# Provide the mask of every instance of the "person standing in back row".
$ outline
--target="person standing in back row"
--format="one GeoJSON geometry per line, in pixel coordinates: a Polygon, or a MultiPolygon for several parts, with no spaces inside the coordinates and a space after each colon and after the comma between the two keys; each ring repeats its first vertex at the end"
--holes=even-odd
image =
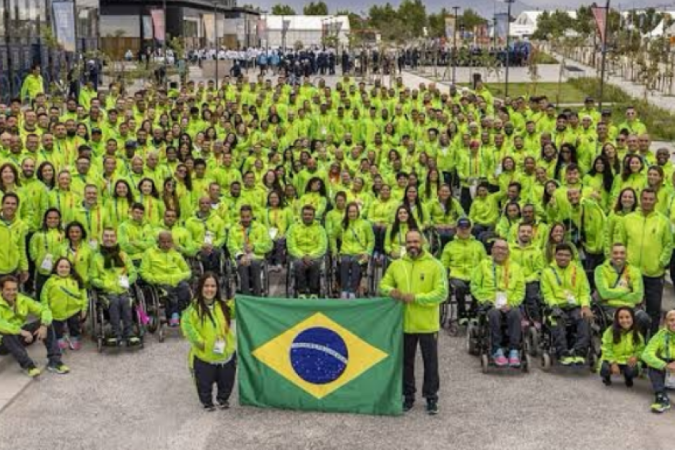
{"type": "Polygon", "coordinates": [[[423,395],[427,402],[426,410],[430,416],[438,413],[438,401],[439,379],[437,345],[438,332],[440,327],[439,306],[448,296],[448,284],[445,270],[440,262],[423,249],[423,236],[418,230],[410,230],[406,236],[406,253],[403,257],[392,262],[380,283],[380,291],[382,295],[388,296],[405,304],[404,319],[404,350],[403,391],[404,397],[403,410],[408,411],[412,408],[415,400],[415,357],[418,341],[421,348],[424,367],[423,395]]]}

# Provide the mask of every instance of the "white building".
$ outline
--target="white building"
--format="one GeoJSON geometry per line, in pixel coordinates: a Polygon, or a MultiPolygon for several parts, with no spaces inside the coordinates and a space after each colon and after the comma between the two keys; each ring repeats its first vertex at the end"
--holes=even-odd
{"type": "Polygon", "coordinates": [[[349,16],[317,16],[295,15],[284,16],[270,15],[261,15],[262,27],[259,27],[259,35],[263,47],[278,48],[284,46],[289,49],[294,46],[296,42],[301,42],[305,47],[316,46],[322,46],[325,37],[336,36],[340,45],[347,45],[350,31],[349,16]]]}
{"type": "MultiPolygon", "coordinates": [[[[545,11],[524,11],[510,24],[510,33],[511,37],[517,37],[521,38],[530,37],[536,31],[538,19],[545,11]]],[[[574,19],[576,18],[576,11],[564,11],[574,19]]],[[[553,11],[549,11],[551,14],[553,11]]]]}

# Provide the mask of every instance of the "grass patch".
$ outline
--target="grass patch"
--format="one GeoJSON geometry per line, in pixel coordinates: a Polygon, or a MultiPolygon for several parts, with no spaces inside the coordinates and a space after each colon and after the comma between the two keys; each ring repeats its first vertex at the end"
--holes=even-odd
{"type": "MultiPolygon", "coordinates": [[[[526,97],[535,96],[547,96],[553,103],[568,104],[583,103],[586,96],[585,92],[574,86],[569,83],[561,83],[560,88],[560,92],[558,95],[558,83],[549,82],[537,83],[536,86],[531,83],[509,83],[509,97],[514,98],[520,96],[526,97]]],[[[504,98],[505,94],[504,83],[485,83],[485,85],[494,96],[500,98],[504,98]]],[[[462,84],[465,86],[471,86],[468,84],[462,84]]]]}
{"type": "MultiPolygon", "coordinates": [[[[634,106],[637,110],[641,120],[645,124],[652,139],[664,141],[671,141],[675,140],[675,115],[669,111],[650,104],[643,99],[633,97],[621,89],[611,84],[605,84],[603,97],[606,102],[612,102],[613,123],[619,124],[625,120],[625,109],[629,106],[634,106]]],[[[598,99],[599,87],[599,79],[586,77],[584,78],[569,79],[569,83],[586,94],[598,99]]]]}
{"type": "Polygon", "coordinates": [[[549,54],[543,52],[539,52],[537,55],[537,60],[538,64],[558,64],[559,62],[556,58],[549,54]]]}

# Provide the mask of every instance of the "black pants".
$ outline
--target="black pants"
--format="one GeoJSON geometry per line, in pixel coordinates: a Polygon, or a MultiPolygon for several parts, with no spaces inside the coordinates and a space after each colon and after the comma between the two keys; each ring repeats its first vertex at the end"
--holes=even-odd
{"type": "Polygon", "coordinates": [[[211,252],[207,254],[201,251],[197,254],[198,258],[202,265],[204,271],[210,271],[216,274],[222,275],[221,267],[221,263],[222,251],[218,248],[213,248],[211,252]]]}
{"type": "Polygon", "coordinates": [[[590,286],[592,292],[595,288],[595,276],[594,278],[595,269],[604,262],[604,255],[602,252],[597,254],[587,253],[585,255],[584,266],[585,270],[590,286]]]}
{"type": "Polygon", "coordinates": [[[185,281],[181,281],[174,287],[166,285],[161,287],[167,294],[165,304],[165,314],[167,319],[171,318],[173,314],[181,314],[183,310],[187,307],[190,301],[191,294],[189,284],[185,281]]]}
{"type": "MultiPolygon", "coordinates": [[[[27,369],[36,367],[35,363],[29,356],[25,348],[28,345],[21,335],[12,335],[0,334],[1,339],[0,344],[0,354],[11,354],[19,364],[22,369],[27,369]]],[[[53,326],[48,326],[47,335],[43,342],[47,351],[48,363],[51,367],[61,363],[61,353],[57,341],[55,332],[53,326]]],[[[40,323],[36,321],[23,326],[22,329],[32,334],[40,327],[40,323]]]]}
{"type": "Polygon", "coordinates": [[[49,279],[50,275],[46,275],[39,273],[37,273],[35,279],[35,290],[36,294],[35,298],[40,300],[41,293],[45,283],[49,279]]]}
{"type": "Polygon", "coordinates": [[[650,329],[652,337],[657,333],[660,323],[664,281],[663,277],[651,277],[643,276],[646,312],[651,317],[651,325],[650,329]]]}
{"type": "Polygon", "coordinates": [[[475,316],[476,306],[476,302],[472,299],[469,313],[467,313],[466,297],[471,295],[470,290],[469,281],[467,281],[455,278],[450,278],[449,282],[454,292],[457,303],[457,307],[458,319],[467,319],[475,316]]]}
{"type": "Polygon", "coordinates": [[[526,283],[526,291],[524,303],[524,306],[527,317],[531,320],[537,322],[541,322],[541,303],[540,286],[538,281],[526,283]]]}
{"type": "Polygon", "coordinates": [[[251,295],[260,296],[262,292],[261,280],[262,260],[250,259],[250,263],[246,265],[239,263],[237,269],[239,274],[241,293],[245,295],[251,295]]]}
{"type": "Polygon", "coordinates": [[[415,359],[418,342],[421,349],[424,368],[424,376],[422,392],[423,397],[430,401],[437,401],[440,382],[439,378],[438,363],[437,338],[437,333],[422,333],[416,334],[404,333],[404,356],[403,379],[403,392],[406,402],[413,402],[415,399],[416,388],[415,383],[415,359]]]}
{"type": "Polygon", "coordinates": [[[665,384],[666,376],[666,370],[660,370],[650,367],[648,370],[648,375],[652,385],[652,388],[655,394],[666,394],[666,388],[665,384]]]}
{"type": "Polygon", "coordinates": [[[502,347],[503,337],[503,333],[502,329],[505,321],[508,337],[508,350],[519,350],[522,338],[521,321],[520,309],[516,307],[504,312],[496,308],[490,309],[487,315],[490,329],[492,345],[491,352],[494,354],[498,349],[502,347]]]}
{"type": "Polygon", "coordinates": [[[340,279],[341,291],[356,294],[361,280],[361,274],[362,270],[360,258],[357,256],[342,255],[340,261],[340,279]]]}
{"type": "Polygon", "coordinates": [[[563,317],[556,317],[551,325],[551,330],[553,345],[559,357],[569,355],[569,349],[567,336],[568,325],[575,330],[575,340],[572,351],[576,356],[586,357],[590,341],[590,335],[588,323],[582,316],[581,312],[581,308],[577,307],[569,310],[563,310],[563,317]]]}
{"type": "Polygon", "coordinates": [[[307,294],[320,295],[320,277],[321,259],[316,259],[310,260],[310,262],[307,266],[302,259],[293,260],[293,268],[296,279],[296,286],[299,294],[307,294]]]}
{"type": "Polygon", "coordinates": [[[461,187],[460,194],[460,203],[464,211],[468,214],[469,211],[473,201],[469,187],[461,187]]]}
{"type": "Polygon", "coordinates": [[[53,323],[52,323],[57,339],[62,339],[65,333],[65,329],[67,325],[69,336],[73,338],[79,338],[81,334],[81,330],[80,313],[76,313],[76,314],[65,320],[61,321],[57,320],[53,320],[53,323]]]}
{"type": "MultiPolygon", "coordinates": [[[[625,364],[620,364],[619,366],[620,372],[624,377],[626,381],[632,380],[639,376],[640,370],[638,363],[632,367],[625,364]]],[[[609,362],[603,360],[600,370],[600,376],[607,379],[611,378],[611,366],[609,362]]]]}
{"type": "Polygon", "coordinates": [[[123,294],[104,294],[103,297],[108,310],[112,332],[113,336],[118,339],[127,338],[131,337],[133,330],[132,299],[125,293],[123,294]],[[123,325],[122,330],[120,327],[120,319],[123,325]]]}
{"type": "Polygon", "coordinates": [[[375,238],[374,252],[380,254],[385,254],[384,246],[386,234],[386,227],[380,226],[373,226],[373,230],[375,238]]]}
{"type": "Polygon", "coordinates": [[[236,369],[235,355],[225,364],[214,364],[203,361],[195,356],[193,360],[193,373],[199,399],[204,406],[213,406],[213,385],[217,384],[217,391],[216,398],[219,403],[223,403],[228,401],[233,389],[236,369]]]}
{"type": "Polygon", "coordinates": [[[286,258],[286,238],[279,238],[273,241],[273,249],[272,254],[270,260],[271,264],[278,265],[284,265],[286,258]]]}

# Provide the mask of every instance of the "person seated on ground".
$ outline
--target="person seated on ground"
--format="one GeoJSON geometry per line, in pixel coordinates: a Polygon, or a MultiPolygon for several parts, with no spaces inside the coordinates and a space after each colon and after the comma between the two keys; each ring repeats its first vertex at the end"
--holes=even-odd
{"type": "Polygon", "coordinates": [[[521,267],[509,258],[509,247],[506,240],[499,238],[494,243],[492,250],[492,259],[483,259],[473,271],[471,282],[471,293],[478,301],[481,306],[488,310],[487,315],[489,324],[491,340],[491,347],[490,351],[495,364],[500,367],[508,365],[512,367],[520,367],[520,357],[519,353],[522,339],[520,306],[525,296],[525,279],[521,267]],[[506,322],[508,338],[508,360],[505,355],[503,343],[504,342],[502,328],[506,322]]]}
{"type": "Polygon", "coordinates": [[[454,239],[445,245],[441,258],[441,262],[448,272],[449,282],[454,292],[457,303],[458,325],[467,325],[469,320],[475,316],[475,301],[471,306],[471,313],[467,312],[466,297],[471,295],[470,286],[471,274],[482,260],[488,258],[485,249],[482,243],[475,238],[472,233],[472,223],[468,218],[462,217],[457,222],[457,231],[454,239]]]}
{"type": "Polygon", "coordinates": [[[342,299],[356,298],[362,274],[362,266],[367,264],[374,249],[375,240],[371,224],[360,216],[360,210],[357,203],[352,202],[347,205],[344,217],[331,239],[331,250],[334,255],[339,255],[340,267],[340,283],[342,299]],[[342,242],[338,250],[338,241],[342,242]]]}
{"type": "Polygon", "coordinates": [[[655,396],[655,401],[651,406],[651,410],[656,413],[663,413],[671,407],[669,398],[665,390],[669,387],[672,389],[675,385],[675,310],[669,310],[665,317],[665,324],[649,341],[642,355],[642,359],[648,368],[648,373],[655,396]]]}
{"type": "Polygon", "coordinates": [[[588,351],[590,339],[589,325],[587,321],[592,315],[590,308],[590,289],[585,271],[577,264],[572,262],[573,250],[568,243],[557,244],[555,251],[555,261],[541,272],[541,289],[544,302],[550,309],[548,316],[553,343],[553,349],[562,364],[568,366],[574,364],[583,366],[588,351]],[[570,349],[568,345],[567,326],[570,325],[576,330],[575,341],[570,349]]]}
{"type": "Polygon", "coordinates": [[[609,259],[595,269],[595,279],[598,303],[607,317],[614,317],[616,308],[621,307],[627,307],[633,309],[638,329],[644,334],[649,331],[651,320],[648,314],[639,307],[644,297],[644,289],[642,275],[638,267],[628,263],[626,259],[627,255],[625,244],[616,243],[612,245],[609,259]]]}
{"type": "Polygon", "coordinates": [[[139,203],[133,203],[131,207],[131,213],[129,218],[119,225],[119,244],[121,248],[131,259],[135,266],[140,265],[144,252],[155,245],[151,234],[146,233],[146,225],[144,221],[145,208],[143,204],[139,203]]]}
{"type": "Polygon", "coordinates": [[[198,259],[202,262],[205,271],[212,271],[216,273],[220,273],[220,262],[222,255],[222,248],[225,243],[226,237],[226,225],[222,218],[211,211],[211,199],[207,196],[202,196],[198,202],[198,210],[195,215],[187,219],[185,227],[190,233],[194,246],[200,249],[196,252],[198,259]]]}
{"type": "Polygon", "coordinates": [[[150,248],[144,253],[139,272],[142,279],[146,282],[166,292],[165,312],[170,328],[179,326],[180,315],[189,303],[191,293],[188,281],[191,275],[191,270],[183,257],[173,246],[172,233],[163,230],[158,236],[158,247],[150,248]]]}
{"type": "Polygon", "coordinates": [[[267,253],[272,250],[273,244],[268,231],[265,226],[258,222],[253,221],[253,208],[248,205],[243,205],[240,209],[240,220],[238,224],[232,226],[228,235],[227,246],[230,254],[236,262],[240,283],[241,294],[258,296],[262,295],[261,277],[262,263],[265,259],[267,253]]]}
{"type": "Polygon", "coordinates": [[[198,280],[197,295],[182,315],[181,330],[190,344],[189,365],[193,373],[199,399],[205,410],[210,411],[216,410],[213,401],[213,385],[216,384],[218,389],[216,397],[219,408],[224,409],[230,408],[228,401],[234,385],[236,367],[235,360],[236,340],[231,325],[231,312],[229,307],[223,300],[220,294],[219,284],[215,274],[207,272],[198,280]]]}
{"type": "Polygon", "coordinates": [[[627,387],[632,387],[634,379],[639,376],[641,368],[640,358],[645,348],[645,341],[637,327],[633,310],[627,306],[619,306],[614,313],[612,326],[604,332],[602,338],[600,375],[604,384],[608,386],[611,385],[611,376],[623,374],[627,387]]]}
{"type": "Polygon", "coordinates": [[[292,259],[292,270],[294,270],[297,291],[300,298],[304,298],[308,295],[312,298],[317,298],[320,293],[320,271],[322,260],[327,250],[327,239],[326,232],[322,225],[315,221],[315,207],[306,204],[302,209],[302,223],[295,223],[289,228],[286,241],[288,252],[292,259]]]}
{"type": "Polygon", "coordinates": [[[53,319],[52,323],[60,350],[64,351],[68,347],[75,351],[80,350],[81,346],[80,338],[81,334],[81,323],[87,317],[88,299],[83,280],[79,276],[70,262],[67,258],[61,257],[55,262],[52,274],[43,287],[40,299],[42,304],[49,308],[52,313],[53,319]],[[66,326],[68,330],[68,338],[65,337],[65,330],[66,326]]]}
{"type": "Polygon", "coordinates": [[[531,223],[523,222],[518,225],[517,239],[517,243],[510,246],[510,258],[521,267],[526,284],[524,310],[528,318],[533,321],[535,327],[540,327],[541,323],[541,312],[540,275],[545,266],[543,252],[541,248],[533,243],[533,227],[531,223]]]}
{"type": "Polygon", "coordinates": [[[69,368],[62,362],[60,352],[52,324],[52,314],[49,308],[18,292],[19,281],[15,276],[8,275],[0,278],[0,354],[11,354],[30,378],[37,378],[41,372],[24,347],[36,340],[44,343],[47,350],[48,365],[47,370],[60,374],[65,374],[69,372],[69,368]],[[38,319],[32,322],[27,321],[29,315],[38,319]]]}
{"type": "Polygon", "coordinates": [[[108,310],[111,330],[111,335],[106,342],[107,345],[117,346],[124,342],[129,346],[134,346],[140,344],[140,338],[133,333],[133,321],[132,300],[129,295],[130,286],[136,282],[137,276],[137,270],[129,256],[121,250],[117,240],[116,230],[112,228],[105,228],[103,233],[101,250],[93,256],[90,271],[90,281],[92,286],[100,292],[99,299],[102,306],[108,310]],[[120,320],[123,324],[120,329],[120,320]]]}

